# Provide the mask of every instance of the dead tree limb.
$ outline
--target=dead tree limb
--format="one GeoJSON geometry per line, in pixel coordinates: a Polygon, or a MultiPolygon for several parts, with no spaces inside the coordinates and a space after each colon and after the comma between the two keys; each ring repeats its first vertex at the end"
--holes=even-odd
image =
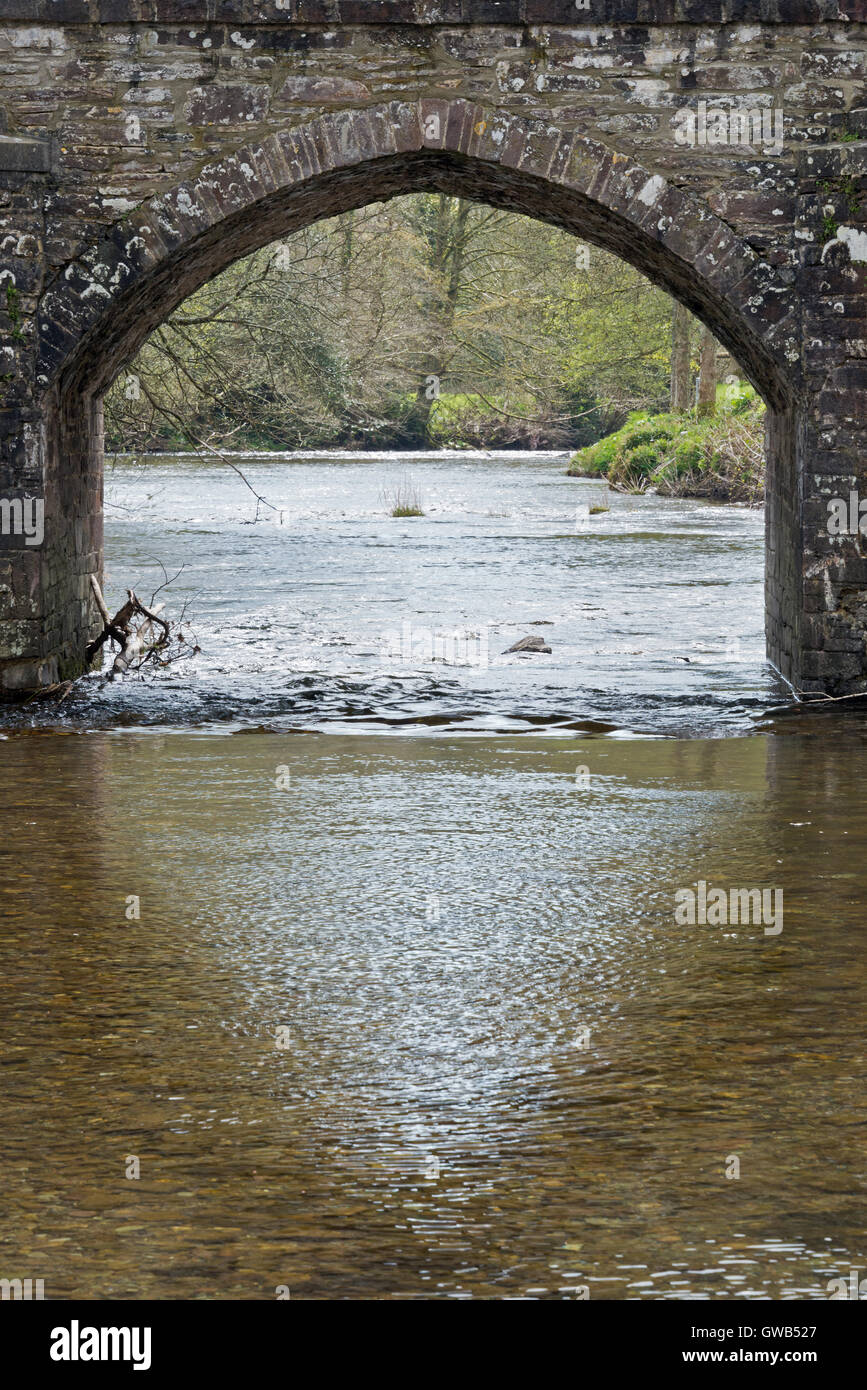
{"type": "Polygon", "coordinates": [[[106,641],[110,639],[116,642],[122,649],[125,645],[129,634],[130,623],[136,609],[131,599],[118,611],[114,618],[111,617],[95,575],[90,575],[90,583],[104,626],[102,633],[86,647],[86,659],[89,664],[106,641]]]}
{"type": "MultiPolygon", "coordinates": [[[[103,630],[87,647],[86,654],[89,662],[108,640],[115,642],[120,649],[108,674],[110,680],[138,669],[153,657],[162,659],[162,664],[166,663],[165,655],[170,647],[172,632],[171,622],[160,616],[165,604],[149,606],[141,602],[133,590],[127,590],[127,601],[112,618],[95,575],[90,575],[91,588],[104,625],[103,630]],[[136,617],[144,620],[136,625],[136,617]],[[158,637],[154,628],[160,628],[158,637]]],[[[190,648],[180,631],[177,640],[185,649],[175,655],[195,654],[199,647],[190,648]]]]}

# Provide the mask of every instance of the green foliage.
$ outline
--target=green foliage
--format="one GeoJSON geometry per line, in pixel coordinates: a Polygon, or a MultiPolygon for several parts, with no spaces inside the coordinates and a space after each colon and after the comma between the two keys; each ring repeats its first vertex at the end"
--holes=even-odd
{"type": "Polygon", "coordinates": [[[383,495],[383,500],[392,518],[413,518],[425,516],[422,504],[421,496],[414,483],[409,478],[404,478],[403,482],[391,491],[386,491],[383,495]]]}
{"type": "Polygon", "coordinates": [[[624,447],[623,458],[626,472],[630,475],[637,475],[641,477],[649,477],[661,463],[662,457],[659,449],[648,443],[641,443],[633,447],[624,447]]]}
{"type": "Polygon", "coordinates": [[[577,452],[571,461],[570,472],[579,472],[584,475],[595,476],[607,475],[619,452],[621,442],[619,430],[593,445],[577,452]]]}
{"type": "Polygon", "coordinates": [[[623,437],[623,449],[628,452],[636,449],[641,446],[649,445],[662,440],[669,441],[677,426],[666,416],[648,417],[646,423],[641,425],[637,428],[627,429],[623,437]]]}
{"type": "Polygon", "coordinates": [[[7,314],[12,326],[12,337],[17,340],[23,340],[24,336],[21,326],[20,293],[13,281],[9,278],[6,282],[5,294],[7,314]]]}
{"type": "Polygon", "coordinates": [[[728,408],[732,414],[743,414],[754,408],[755,404],[755,393],[751,388],[747,388],[730,397],[728,403],[728,408]]]}
{"type": "Polygon", "coordinates": [[[689,473],[700,469],[703,459],[703,451],[700,436],[693,436],[687,435],[678,441],[674,448],[672,464],[675,476],[682,477],[689,473]]]}
{"type": "Polygon", "coordinates": [[[588,271],[573,272],[550,307],[550,325],[559,342],[558,367],[566,380],[585,390],[590,386],[606,409],[623,412],[639,408],[660,410],[668,399],[670,368],[670,300],[662,291],[652,286],[637,271],[594,249],[588,271]]]}
{"type": "MultiPolygon", "coordinates": [[[[852,176],[848,175],[829,180],[825,180],[820,183],[820,189],[825,197],[844,201],[846,216],[853,218],[859,217],[861,202],[861,194],[852,176]]],[[[838,220],[833,213],[824,213],[822,221],[823,235],[827,241],[836,238],[839,228],[838,220]]]]}
{"type": "Polygon", "coordinates": [[[737,497],[753,500],[762,494],[764,405],[750,386],[739,384],[736,388],[722,387],[717,392],[717,416],[711,417],[631,414],[625,425],[589,448],[577,451],[570,462],[569,474],[581,476],[605,476],[614,484],[630,490],[642,490],[650,485],[669,493],[687,492],[694,495],[737,497]]]}

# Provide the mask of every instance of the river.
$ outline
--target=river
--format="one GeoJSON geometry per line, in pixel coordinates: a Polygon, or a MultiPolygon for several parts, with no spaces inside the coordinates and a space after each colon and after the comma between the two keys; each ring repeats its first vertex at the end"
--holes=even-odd
{"type": "Polygon", "coordinates": [[[592,489],[563,475],[563,456],[458,455],[422,460],[387,456],[234,460],[275,510],[261,507],[231,469],[190,459],[116,460],[107,475],[106,594],[119,603],[128,584],[144,596],[185,565],[163,597],[174,614],[185,603],[202,655],[140,681],[84,680],[64,705],[4,712],[0,725],[0,957],[2,1078],[0,1276],[44,1278],[47,1298],[352,1298],[826,1298],[828,1281],[865,1265],[863,870],[867,832],[860,786],[863,716],[800,710],[763,659],[761,512],[653,497],[612,497],[610,511],[587,515],[592,489]],[[675,895],[700,884],[780,891],[780,921],[683,925],[675,895]],[[424,518],[392,519],[384,499],[407,478],[420,490],[424,518]],[[502,655],[523,635],[542,635],[551,654],[502,655]]]}

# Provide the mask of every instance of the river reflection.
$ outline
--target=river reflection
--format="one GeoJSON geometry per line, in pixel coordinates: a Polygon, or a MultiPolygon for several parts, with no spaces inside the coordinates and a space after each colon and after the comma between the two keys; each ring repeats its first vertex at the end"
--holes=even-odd
{"type": "Polygon", "coordinates": [[[379,737],[255,732],[14,734],[0,742],[3,789],[0,850],[2,1076],[0,1275],[44,1277],[47,1297],[272,1298],[279,1284],[307,1298],[577,1297],[586,1286],[592,1298],[825,1298],[828,1279],[865,1264],[863,871],[867,831],[858,765],[863,742],[843,724],[823,734],[691,741],[560,737],[379,737]],[[677,926],[673,893],[702,879],[721,886],[782,886],[785,929],[771,937],[758,926],[677,926]],[[140,1158],[140,1179],[124,1176],[129,1157],[140,1158]]]}

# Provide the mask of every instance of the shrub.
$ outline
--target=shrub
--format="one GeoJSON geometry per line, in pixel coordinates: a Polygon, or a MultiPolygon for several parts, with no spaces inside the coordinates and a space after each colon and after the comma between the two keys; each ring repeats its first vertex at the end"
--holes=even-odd
{"type": "Polygon", "coordinates": [[[570,462],[569,471],[583,473],[596,476],[605,474],[619,452],[620,443],[619,432],[615,432],[594,444],[575,453],[570,462]]]}
{"type": "Polygon", "coordinates": [[[646,425],[628,431],[623,438],[622,446],[625,452],[630,452],[638,447],[660,441],[668,441],[672,436],[672,427],[664,421],[648,421],[646,425]]]}
{"type": "Polygon", "coordinates": [[[703,452],[700,442],[692,437],[687,437],[675,445],[673,463],[676,476],[682,476],[701,467],[703,459],[703,452]]]}
{"type": "Polygon", "coordinates": [[[662,460],[659,450],[651,444],[643,443],[625,453],[624,463],[627,470],[631,473],[643,477],[649,476],[660,464],[662,460]]]}
{"type": "Polygon", "coordinates": [[[693,414],[648,416],[645,412],[632,412],[623,426],[594,445],[575,454],[569,472],[606,476],[613,485],[640,492],[652,481],[663,493],[696,495],[756,502],[761,499],[763,484],[763,403],[751,386],[727,383],[718,389],[716,415],[699,419],[693,414]]]}
{"type": "Polygon", "coordinates": [[[749,410],[756,404],[757,398],[756,394],[751,388],[747,388],[732,396],[728,408],[732,414],[742,414],[749,410]]]}

